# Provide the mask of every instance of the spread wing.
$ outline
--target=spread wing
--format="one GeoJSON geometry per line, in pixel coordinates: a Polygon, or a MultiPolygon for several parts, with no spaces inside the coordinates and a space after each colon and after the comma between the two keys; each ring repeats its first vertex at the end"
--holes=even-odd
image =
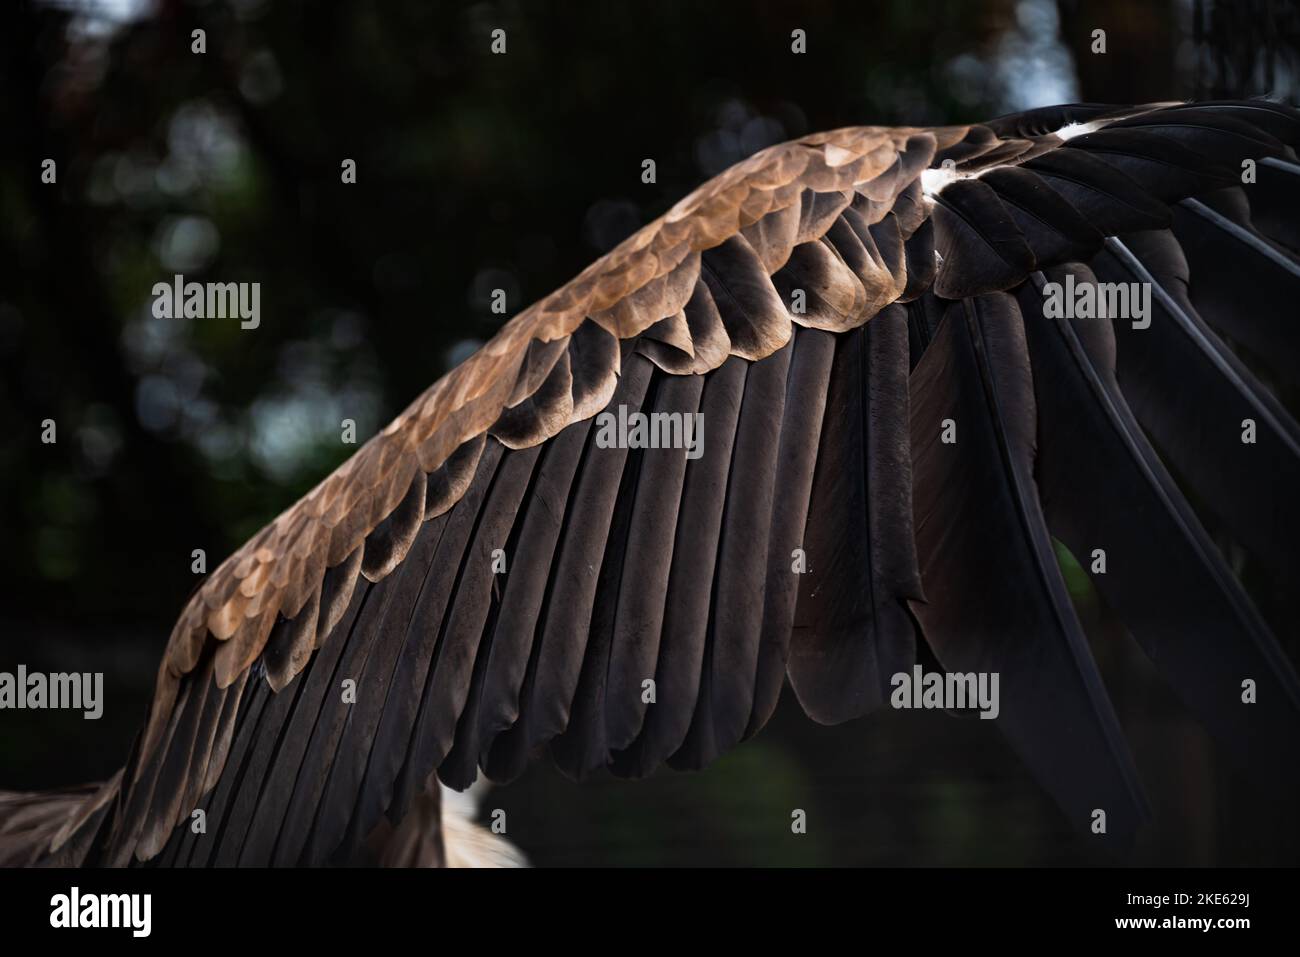
{"type": "Polygon", "coordinates": [[[1002,729],[1038,779],[1080,827],[1104,807],[1111,841],[1129,837],[1146,812],[1130,756],[1057,566],[1053,536],[1081,558],[1103,548],[1109,565],[1095,586],[1194,712],[1240,754],[1295,766],[1300,695],[1290,666],[1189,503],[1209,512],[1280,581],[1294,581],[1300,429],[1228,343],[1257,355],[1276,385],[1296,380],[1300,115],[1268,102],[1114,108],[1083,105],[1039,110],[965,128],[838,130],[765,150],[708,183],[555,293],[527,310],[212,574],[181,613],[160,669],[152,712],[118,786],[56,835],[105,863],[309,864],[352,859],[386,818],[396,825],[436,778],[463,789],[478,771],[509,780],[541,749],[573,776],[701,767],[765,725],[786,682],[816,721],[840,722],[888,704],[892,677],[930,652],[947,670],[999,673],[1002,729]],[[1150,323],[1045,315],[1045,287],[1098,281],[1151,283],[1150,323]],[[610,430],[639,411],[655,429],[701,423],[694,447],[629,448],[610,430]],[[1257,705],[1240,703],[1244,678],[1258,683],[1257,705]],[[204,834],[185,826],[196,807],[207,814],[204,834]]]}

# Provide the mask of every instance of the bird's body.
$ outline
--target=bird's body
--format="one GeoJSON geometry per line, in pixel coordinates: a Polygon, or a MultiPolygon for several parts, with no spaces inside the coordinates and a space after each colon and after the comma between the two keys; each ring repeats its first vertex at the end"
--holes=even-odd
{"type": "Polygon", "coordinates": [[[484,348],[429,389],[353,457],[213,572],[183,610],[162,660],[150,717],[121,776],[84,795],[10,800],[0,857],[19,862],[217,864],[442,863],[437,780],[462,790],[478,772],[507,781],[546,746],[566,773],[645,775],[661,764],[698,769],[766,724],[786,680],[813,719],[836,723],[888,705],[892,679],[930,652],[949,671],[1000,675],[1000,724],[1035,775],[1080,829],[1106,809],[1109,841],[1124,842],[1147,813],[1131,760],[1055,561],[1053,537],[1077,556],[1106,555],[1095,585],[1197,716],[1251,760],[1295,764],[1300,698],[1293,670],[1183,494],[1179,482],[1280,582],[1293,582],[1300,433],[1286,408],[1224,341],[1243,346],[1279,384],[1295,382],[1300,116],[1284,106],[1255,102],[1049,108],[961,128],[844,128],[767,149],[711,180],[566,285],[514,318],[484,348]],[[600,413],[699,416],[700,452],[597,441],[600,413]],[[1147,290],[1122,316],[1044,306],[1063,289],[1099,289],[1099,282],[1147,290]],[[196,808],[207,814],[204,834],[186,826],[196,808]]]}

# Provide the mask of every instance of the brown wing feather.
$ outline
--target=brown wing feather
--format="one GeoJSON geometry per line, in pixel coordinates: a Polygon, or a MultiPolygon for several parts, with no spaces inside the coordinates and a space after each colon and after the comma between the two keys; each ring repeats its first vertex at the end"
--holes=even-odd
{"type": "MultiPolygon", "coordinates": [[[[977,295],[988,248],[1002,248],[991,221],[1013,238],[1020,233],[990,186],[955,191],[941,217],[921,172],[949,158],[959,181],[1009,163],[1040,171],[1029,186],[1069,184],[1081,168],[1089,181],[1064,199],[1103,204],[1115,179],[1093,161],[1045,162],[1064,142],[1048,130],[1075,118],[1065,109],[1046,118],[934,129],[862,127],[832,131],[764,150],[708,182],[551,295],[518,314],[480,351],[432,386],[356,454],[215,570],[182,611],[161,664],[153,707],[114,806],[109,860],[164,854],[164,861],[247,859],[245,846],[203,847],[183,828],[166,835],[214,787],[222,816],[290,811],[298,817],[290,834],[255,828],[277,860],[325,861],[346,839],[355,848],[385,811],[396,822],[437,771],[460,783],[477,756],[514,774],[532,748],[556,739],[561,762],[578,774],[599,766],[639,775],[661,760],[696,766],[758,728],[773,710],[788,652],[797,591],[786,571],[804,528],[815,463],[789,460],[827,446],[839,423],[824,417],[837,336],[861,326],[893,302],[921,297],[935,279],[935,249],[961,250],[975,265],[962,267],[962,294],[977,295]],[[365,708],[357,726],[330,693],[302,696],[320,716],[297,721],[337,728],[349,746],[313,756],[312,775],[289,773],[285,794],[254,742],[231,736],[245,709],[263,708],[254,683],[285,690],[329,641],[332,660],[366,662],[366,671],[400,677],[408,689],[397,710],[365,708]],[[719,444],[724,453],[667,469],[643,455],[596,456],[590,417],[615,403],[630,378],[646,408],[746,403],[780,411],[782,422],[754,422],[719,444]],[[450,568],[436,569],[438,601],[422,593],[402,634],[380,643],[388,615],[342,616],[374,585],[379,590],[439,517],[454,509],[477,480],[477,499],[453,514],[466,527],[450,568]],[[528,521],[554,532],[526,539],[551,551],[510,574],[527,577],[499,590],[481,566],[489,549],[517,539],[528,521]],[[798,488],[751,495],[748,507],[725,491],[758,458],[798,488]],[[620,625],[601,636],[552,632],[546,623],[594,613],[620,625]],[[672,715],[633,702],[645,672],[665,677],[672,715]],[[667,618],[698,605],[700,627],[684,639],[654,644],[667,618]],[[725,557],[705,527],[726,527],[727,549],[771,540],[767,555],[725,557]],[[718,590],[732,597],[752,592],[754,607],[722,613],[711,605],[718,590]],[[479,513],[495,491],[518,503],[518,516],[479,513]],[[624,572],[654,580],[656,593],[619,605],[640,583],[619,580],[624,572]],[[571,437],[563,456],[538,455],[537,447],[563,433],[571,437]],[[534,635],[491,637],[499,620],[523,628],[532,617],[534,635]],[[535,457],[513,487],[505,487],[517,456],[535,457]],[[628,551],[649,541],[657,553],[628,562],[628,551]],[[783,362],[780,389],[767,381],[776,357],[783,362]],[[194,728],[199,707],[222,726],[194,728]],[[670,381],[688,374],[703,380],[685,391],[670,381]],[[589,500],[596,481],[606,493],[595,513],[589,500]],[[678,517],[675,528],[653,527],[659,513],[678,517]],[[777,435],[780,449],[747,446],[777,435]],[[224,765],[232,752],[239,755],[237,776],[224,765]],[[494,663],[494,652],[528,659],[494,663]],[[533,495],[534,485],[570,495],[533,495]],[[501,603],[527,600],[528,614],[501,603]],[[460,605],[462,581],[477,583],[460,605]],[[573,527],[597,512],[595,526],[573,527]]],[[[916,596],[913,589],[869,568],[864,581],[878,609],[916,596]]],[[[1022,281],[1044,252],[1031,241],[1029,255],[998,262],[996,289],[1022,281]]],[[[280,701],[281,725],[252,720],[247,734],[279,736],[296,713],[297,697],[280,701]]],[[[906,388],[901,324],[891,354],[900,368],[868,388],[906,388]]],[[[911,549],[911,515],[893,510],[887,533],[911,549]]],[[[821,697],[818,649],[809,645],[807,694],[821,697]]],[[[848,457],[872,454],[854,434],[839,444],[848,457]]],[[[817,712],[854,711],[828,699],[803,702],[817,712]]],[[[248,832],[249,820],[238,819],[215,838],[248,832]]],[[[867,497],[891,484],[879,475],[867,482],[867,497]]],[[[873,642],[874,613],[860,634],[851,639],[873,642]]],[[[1089,111],[1077,119],[1104,125],[1108,116],[1089,111]]]]}

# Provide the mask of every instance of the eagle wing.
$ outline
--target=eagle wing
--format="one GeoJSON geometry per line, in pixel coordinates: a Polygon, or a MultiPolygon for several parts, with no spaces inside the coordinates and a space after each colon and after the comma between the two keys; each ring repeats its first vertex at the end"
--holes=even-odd
{"type": "Polygon", "coordinates": [[[1053,537],[1077,556],[1107,555],[1095,586],[1192,710],[1240,754],[1296,767],[1300,691],[1289,663],[1197,516],[1206,510],[1280,582],[1294,581],[1300,431],[1274,392],[1296,380],[1300,114],[1274,103],[1256,101],[1128,107],[1064,106],[956,128],[847,128],[768,148],[711,180],[560,289],[523,312],[210,575],[183,610],[165,650],[151,713],[122,776],[53,838],[107,864],[315,864],[353,859],[377,827],[396,825],[438,779],[460,790],[478,773],[508,781],[542,748],[570,775],[701,767],[765,725],[787,680],[812,719],[837,723],[888,704],[892,677],[931,655],[948,671],[999,673],[1000,726],[1036,777],[1080,828],[1106,808],[1109,840],[1125,841],[1147,812],[1131,759],[1058,567],[1053,537]],[[1043,291],[1102,282],[1150,284],[1150,321],[1051,315],[1043,291]],[[639,412],[665,448],[609,440],[639,412]],[[1227,343],[1269,369],[1267,387],[1227,343]],[[1241,704],[1242,680],[1258,683],[1257,705],[1241,704]],[[202,834],[185,825],[200,807],[208,820],[202,834]]]}

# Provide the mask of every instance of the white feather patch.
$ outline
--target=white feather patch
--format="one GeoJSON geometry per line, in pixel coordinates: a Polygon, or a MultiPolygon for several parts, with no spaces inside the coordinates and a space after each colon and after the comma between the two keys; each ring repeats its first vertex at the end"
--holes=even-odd
{"type": "Polygon", "coordinates": [[[1085,123],[1069,123],[1057,130],[1055,134],[1058,138],[1064,141],[1077,136],[1093,132],[1100,128],[1104,124],[1100,121],[1094,121],[1085,123]]]}

